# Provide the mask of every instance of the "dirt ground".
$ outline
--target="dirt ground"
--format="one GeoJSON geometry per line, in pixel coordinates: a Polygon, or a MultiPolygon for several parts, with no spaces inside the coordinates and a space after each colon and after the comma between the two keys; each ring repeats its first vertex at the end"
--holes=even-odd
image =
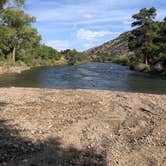
{"type": "Polygon", "coordinates": [[[0,88],[0,166],[77,166],[166,166],[166,95],[159,95],[119,92],[90,90],[60,90],[12,88],[0,88]]]}

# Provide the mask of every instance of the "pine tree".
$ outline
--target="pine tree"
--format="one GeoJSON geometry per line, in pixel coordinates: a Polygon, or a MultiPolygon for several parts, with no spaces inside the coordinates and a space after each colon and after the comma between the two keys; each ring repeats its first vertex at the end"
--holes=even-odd
{"type": "Polygon", "coordinates": [[[145,8],[141,9],[139,13],[132,16],[132,18],[136,20],[132,23],[132,27],[137,27],[136,29],[132,31],[132,34],[129,39],[129,46],[130,50],[140,50],[136,52],[138,57],[143,58],[144,63],[148,66],[149,64],[154,58],[157,54],[159,49],[159,47],[155,42],[155,41],[158,37],[159,26],[156,21],[154,21],[156,14],[156,9],[152,7],[153,8],[147,9],[145,8]]]}

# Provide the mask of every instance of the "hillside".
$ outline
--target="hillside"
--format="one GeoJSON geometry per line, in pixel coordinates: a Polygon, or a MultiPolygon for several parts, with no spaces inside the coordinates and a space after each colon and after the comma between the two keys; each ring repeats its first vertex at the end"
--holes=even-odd
{"type": "Polygon", "coordinates": [[[93,58],[95,58],[97,55],[103,53],[101,54],[106,54],[110,56],[123,56],[128,54],[129,53],[128,44],[128,39],[131,32],[129,31],[130,32],[126,32],[120,35],[120,36],[113,40],[107,42],[100,46],[92,48],[84,52],[93,58]]]}

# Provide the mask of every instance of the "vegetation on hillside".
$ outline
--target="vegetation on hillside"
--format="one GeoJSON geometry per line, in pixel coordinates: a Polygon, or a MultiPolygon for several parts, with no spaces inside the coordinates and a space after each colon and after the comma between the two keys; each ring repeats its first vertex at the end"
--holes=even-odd
{"type": "Polygon", "coordinates": [[[36,18],[31,16],[23,11],[23,7],[25,4],[25,0],[4,0],[0,2],[0,63],[4,65],[4,64],[9,65],[27,65],[31,66],[50,65],[66,63],[67,62],[72,65],[76,63],[81,63],[85,62],[86,57],[81,53],[80,53],[75,50],[70,50],[62,52],[62,53],[51,47],[41,44],[41,37],[38,33],[37,29],[32,27],[32,23],[36,22],[36,18]]]}

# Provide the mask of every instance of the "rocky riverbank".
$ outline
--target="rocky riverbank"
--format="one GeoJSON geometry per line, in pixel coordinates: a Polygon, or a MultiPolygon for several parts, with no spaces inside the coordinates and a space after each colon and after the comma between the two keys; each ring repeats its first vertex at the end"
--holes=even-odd
{"type": "Polygon", "coordinates": [[[50,166],[61,165],[65,166],[72,165],[77,165],[114,166],[118,165],[133,166],[166,165],[166,95],[159,95],[119,92],[90,90],[58,90],[36,89],[12,88],[0,88],[0,165],[17,166],[50,166]]]}
{"type": "Polygon", "coordinates": [[[26,70],[28,70],[32,68],[28,66],[0,66],[0,74],[14,73],[20,73],[26,70]]]}

